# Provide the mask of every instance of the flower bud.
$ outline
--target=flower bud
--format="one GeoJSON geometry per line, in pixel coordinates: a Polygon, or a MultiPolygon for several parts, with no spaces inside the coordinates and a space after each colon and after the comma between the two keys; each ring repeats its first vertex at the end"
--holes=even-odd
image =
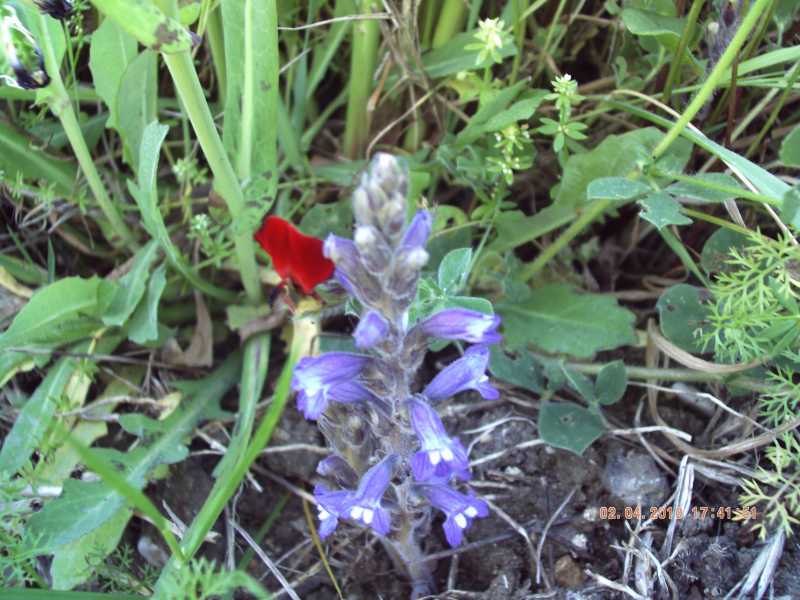
{"type": "Polygon", "coordinates": [[[392,251],[382,235],[378,230],[371,226],[362,226],[356,228],[354,237],[356,245],[360,251],[362,263],[367,270],[375,276],[379,276],[384,272],[391,261],[392,255],[392,251]]]}
{"type": "Polygon", "coordinates": [[[38,8],[44,13],[56,19],[64,20],[70,16],[74,9],[72,2],[68,0],[34,0],[38,8]]]}
{"type": "Polygon", "coordinates": [[[43,58],[35,40],[31,34],[20,21],[13,7],[6,4],[0,8],[0,68],[0,79],[10,86],[22,89],[35,89],[49,85],[50,79],[45,70],[43,58]]]}

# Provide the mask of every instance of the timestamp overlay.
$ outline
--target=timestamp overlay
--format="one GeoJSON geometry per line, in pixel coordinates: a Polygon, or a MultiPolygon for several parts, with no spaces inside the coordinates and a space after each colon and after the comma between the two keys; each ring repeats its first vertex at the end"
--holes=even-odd
{"type": "Polygon", "coordinates": [[[687,511],[681,508],[674,509],[670,506],[655,506],[645,507],[639,505],[622,507],[614,506],[599,506],[599,518],[603,520],[635,519],[666,520],[692,518],[697,519],[714,518],[722,520],[728,520],[741,521],[758,518],[757,507],[709,506],[693,506],[687,511]]]}

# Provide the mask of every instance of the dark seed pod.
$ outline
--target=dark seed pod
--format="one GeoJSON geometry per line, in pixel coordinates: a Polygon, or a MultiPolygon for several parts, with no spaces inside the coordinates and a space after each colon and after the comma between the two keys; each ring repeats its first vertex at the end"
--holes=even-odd
{"type": "Polygon", "coordinates": [[[42,12],[58,20],[65,20],[74,12],[74,5],[68,0],[35,0],[35,3],[42,12]]]}

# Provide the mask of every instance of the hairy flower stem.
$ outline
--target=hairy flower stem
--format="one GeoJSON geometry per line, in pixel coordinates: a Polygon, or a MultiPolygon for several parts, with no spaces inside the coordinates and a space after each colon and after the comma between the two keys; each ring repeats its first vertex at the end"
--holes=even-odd
{"type": "Polygon", "coordinates": [[[133,234],[124,221],[118,209],[109,196],[89,151],[74,110],[60,74],[60,66],[57,61],[49,30],[49,17],[39,13],[40,42],[46,69],[51,78],[48,102],[50,109],[59,119],[83,173],[99,207],[108,221],[115,235],[121,239],[130,250],[137,250],[138,244],[133,234]]]}

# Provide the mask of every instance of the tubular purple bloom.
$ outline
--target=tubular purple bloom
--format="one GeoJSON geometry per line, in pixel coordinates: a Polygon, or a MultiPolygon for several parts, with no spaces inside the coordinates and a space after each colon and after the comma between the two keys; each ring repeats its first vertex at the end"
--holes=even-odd
{"type": "Polygon", "coordinates": [[[437,312],[420,324],[421,329],[428,335],[439,338],[451,340],[462,340],[470,343],[485,344],[499,343],[502,339],[501,335],[496,332],[500,322],[500,316],[482,313],[462,308],[451,308],[437,312]]]}
{"type": "Polygon", "coordinates": [[[373,395],[354,380],[369,361],[369,357],[345,352],[331,352],[315,357],[307,357],[302,359],[295,368],[291,386],[293,390],[299,392],[297,400],[298,407],[308,419],[317,419],[331,401],[344,402],[353,402],[370,399],[373,395]]]}
{"type": "Polygon", "coordinates": [[[320,537],[325,538],[336,528],[339,518],[349,518],[371,528],[378,534],[384,536],[390,532],[390,515],[381,503],[384,494],[391,480],[396,459],[395,455],[389,455],[364,473],[356,491],[347,490],[331,491],[320,485],[315,488],[314,493],[317,500],[320,522],[320,537]]]}
{"type": "Polygon", "coordinates": [[[489,347],[479,345],[469,347],[463,356],[446,367],[430,382],[423,392],[426,397],[432,401],[443,400],[468,389],[477,390],[483,398],[493,400],[499,398],[499,393],[488,381],[488,377],[485,373],[489,360],[489,347]]]}
{"type": "Polygon", "coordinates": [[[411,460],[411,466],[415,479],[419,482],[425,482],[434,477],[447,481],[452,474],[465,481],[470,478],[469,463],[465,448],[458,439],[448,437],[442,422],[435,410],[425,401],[418,398],[412,398],[408,401],[411,424],[420,441],[420,449],[411,460]]]}
{"type": "Polygon", "coordinates": [[[423,248],[426,244],[432,228],[432,218],[430,212],[426,210],[421,210],[416,213],[404,235],[400,246],[401,250],[409,251],[415,248],[423,248]]]}
{"type": "Polygon", "coordinates": [[[389,330],[389,324],[383,316],[377,311],[371,310],[362,317],[354,333],[355,344],[357,348],[361,349],[370,348],[384,339],[389,330]]]}
{"type": "Polygon", "coordinates": [[[471,490],[467,496],[443,484],[420,486],[432,505],[445,513],[446,517],[443,527],[447,541],[453,547],[459,546],[463,538],[463,533],[472,523],[475,518],[488,516],[488,506],[486,502],[476,497],[471,490]]]}

